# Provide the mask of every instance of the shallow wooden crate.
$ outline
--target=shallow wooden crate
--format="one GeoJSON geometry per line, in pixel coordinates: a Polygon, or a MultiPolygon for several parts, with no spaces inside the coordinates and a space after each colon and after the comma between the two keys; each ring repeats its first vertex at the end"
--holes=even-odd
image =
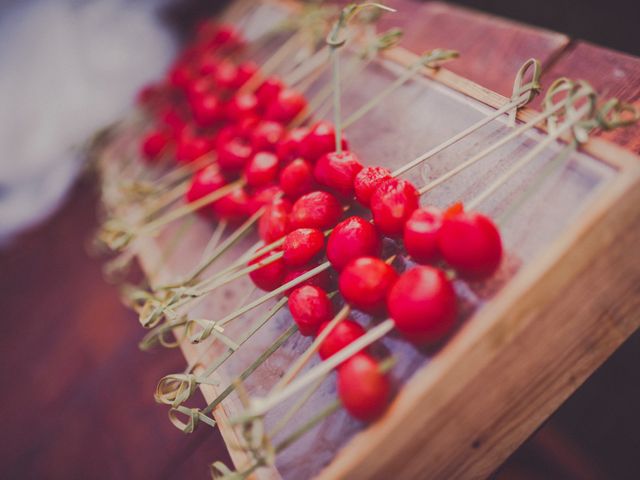
{"type": "MultiPolygon", "coordinates": [[[[394,352],[401,351],[396,382],[403,384],[388,412],[376,423],[364,429],[342,414],[311,432],[301,447],[287,452],[272,469],[262,468],[254,476],[260,478],[466,478],[486,477],[520,444],[639,326],[640,257],[633,253],[640,236],[640,164],[633,152],[595,138],[540,187],[535,183],[556,148],[551,148],[479,209],[500,217],[515,203],[518,207],[503,229],[508,256],[496,278],[487,286],[457,284],[467,304],[457,332],[436,352],[417,352],[392,338],[386,343],[394,352]],[[525,197],[523,193],[536,186],[536,191],[525,197]]],[[[506,102],[506,98],[445,68],[409,83],[348,132],[352,147],[366,163],[393,167],[427,150],[506,102]]],[[[440,206],[471,198],[543,137],[538,132],[513,142],[427,196],[427,201],[440,206]]],[[[189,269],[198,259],[212,228],[200,221],[182,241],[180,252],[156,269],[170,233],[138,243],[139,256],[152,281],[161,282],[189,269]]],[[[410,179],[420,186],[487,145],[510,129],[502,120],[485,128],[410,174],[410,179]]],[[[396,49],[388,53],[384,62],[372,65],[356,88],[345,90],[346,113],[395,78],[399,65],[408,65],[415,57],[406,49],[396,49]]],[[[255,357],[258,346],[268,344],[287,327],[287,316],[279,315],[256,339],[240,349],[234,362],[215,374],[222,387],[202,386],[204,397],[209,402],[255,357]]],[[[249,392],[262,395],[308,342],[294,338],[248,382],[249,392]]],[[[214,319],[225,315],[250,287],[248,281],[239,281],[213,294],[192,313],[214,319]]],[[[239,412],[238,399],[232,395],[213,413],[226,441],[233,444],[238,438],[228,419],[239,412]]],[[[188,364],[203,363],[217,354],[216,346],[181,344],[188,364]]],[[[564,37],[543,33],[547,58],[555,58],[567,42],[564,37]]],[[[335,394],[330,384],[309,404],[307,414],[335,394]]],[[[229,450],[239,469],[248,462],[239,450],[229,450]]],[[[530,119],[534,112],[525,108],[518,117],[522,120],[530,119]]],[[[247,239],[235,252],[246,250],[256,239],[247,239]]],[[[422,9],[451,9],[433,2],[422,9]]],[[[516,69],[497,68],[511,79],[516,69]]],[[[108,154],[118,155],[118,144],[108,154]]],[[[469,12],[459,13],[466,23],[469,12]]],[[[479,28],[488,28],[485,18],[479,28]]]]}

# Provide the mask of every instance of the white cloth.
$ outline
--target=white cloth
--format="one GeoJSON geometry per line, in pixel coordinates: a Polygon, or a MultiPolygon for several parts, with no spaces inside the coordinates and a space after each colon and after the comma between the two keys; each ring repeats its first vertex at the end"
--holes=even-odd
{"type": "Polygon", "coordinates": [[[167,0],[30,0],[13,2],[0,8],[0,244],[5,242],[18,232],[44,218],[58,206],[72,183],[80,167],[80,148],[93,132],[116,119],[126,111],[140,86],[160,76],[175,53],[175,47],[171,35],[158,20],[155,11],[167,0]]]}

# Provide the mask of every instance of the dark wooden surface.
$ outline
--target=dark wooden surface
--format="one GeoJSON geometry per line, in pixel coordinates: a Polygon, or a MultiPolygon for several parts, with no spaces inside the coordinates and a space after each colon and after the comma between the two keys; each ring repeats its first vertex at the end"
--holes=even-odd
{"type": "Polygon", "coordinates": [[[116,289],[102,281],[101,260],[88,258],[84,246],[95,226],[95,204],[92,182],[83,181],[78,185],[62,210],[41,227],[23,236],[0,253],[0,303],[3,312],[0,340],[0,372],[3,386],[0,413],[0,479],[52,479],[207,478],[207,466],[214,458],[226,458],[226,451],[217,431],[203,428],[188,438],[169,424],[165,408],[153,402],[153,392],[159,377],[184,368],[184,360],[178,351],[140,352],[136,344],[144,333],[133,313],[121,306],[116,289]]]}

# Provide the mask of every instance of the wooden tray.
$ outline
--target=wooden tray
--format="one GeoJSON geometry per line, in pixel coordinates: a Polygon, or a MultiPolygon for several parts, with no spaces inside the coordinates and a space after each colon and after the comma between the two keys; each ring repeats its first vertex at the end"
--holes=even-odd
{"type": "MultiPolygon", "coordinates": [[[[479,208],[495,217],[510,213],[501,228],[508,256],[497,276],[487,285],[455,284],[464,306],[458,330],[438,352],[418,352],[392,337],[382,342],[400,358],[393,372],[399,391],[383,419],[365,428],[340,411],[279,457],[275,467],[257,470],[255,478],[463,478],[487,476],[555,410],[638,326],[640,263],[634,251],[640,236],[640,163],[633,153],[600,139],[593,139],[541,184],[538,179],[558,145],[547,151],[479,208]]],[[[347,132],[352,148],[366,163],[394,167],[433,147],[506,102],[507,98],[453,72],[452,70],[425,71],[423,76],[408,83],[347,132]]],[[[426,202],[440,206],[470,198],[544,137],[535,131],[512,142],[426,196],[426,202]]],[[[137,242],[138,257],[153,282],[164,282],[192,269],[213,230],[201,220],[182,241],[180,250],[158,269],[158,262],[171,234],[171,228],[157,238],[137,242]]],[[[501,120],[480,130],[408,175],[418,186],[439,175],[507,132],[509,127],[501,120]]],[[[387,53],[385,61],[372,65],[358,83],[344,92],[345,115],[363,103],[368,96],[392,82],[401,67],[411,63],[416,55],[399,47],[387,53]]],[[[269,344],[291,324],[287,313],[280,313],[214,375],[221,385],[200,387],[208,403],[257,356],[260,347],[269,344]]],[[[262,396],[309,341],[295,335],[245,382],[250,393],[262,396]]],[[[215,320],[231,310],[250,288],[248,280],[239,280],[213,294],[191,314],[215,320]]],[[[232,395],[213,413],[227,444],[237,443],[237,436],[228,419],[240,411],[237,396],[232,395]]],[[[207,365],[220,350],[218,346],[181,344],[187,363],[207,365]]],[[[333,383],[328,382],[299,414],[299,423],[336,395],[333,383]]],[[[215,268],[221,268],[256,241],[250,237],[215,268]]],[[[120,155],[129,138],[119,138],[104,155],[120,155]]],[[[246,467],[248,459],[239,450],[229,450],[237,468],[246,467]]],[[[285,404],[267,417],[267,426],[291,404],[285,404]]],[[[243,327],[271,305],[240,320],[243,327]]],[[[268,5],[269,18],[276,19],[280,7],[268,5]]],[[[534,110],[521,110],[519,120],[531,118],[534,110]]],[[[551,45],[566,43],[564,36],[552,37],[551,45]]],[[[441,4],[430,3],[420,8],[443,8],[441,4]]],[[[266,18],[264,9],[251,15],[266,18]]]]}

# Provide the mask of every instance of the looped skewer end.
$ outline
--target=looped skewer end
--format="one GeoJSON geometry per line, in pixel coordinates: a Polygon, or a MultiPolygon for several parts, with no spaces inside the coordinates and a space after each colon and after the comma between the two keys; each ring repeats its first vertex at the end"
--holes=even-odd
{"type": "Polygon", "coordinates": [[[448,61],[459,57],[459,52],[454,50],[450,50],[437,48],[423,54],[420,58],[416,63],[417,66],[422,66],[434,69],[441,67],[440,63],[448,61]]]}
{"type": "Polygon", "coordinates": [[[195,375],[190,373],[188,374],[181,373],[167,375],[158,382],[154,396],[156,402],[177,408],[189,399],[193,394],[200,383],[195,375]]]}
{"type": "Polygon", "coordinates": [[[184,433],[192,433],[200,422],[205,423],[212,427],[216,426],[215,420],[204,414],[197,408],[189,408],[181,406],[170,409],[168,414],[170,420],[173,425],[184,433]],[[180,414],[185,415],[188,419],[186,423],[181,420],[178,416],[180,414]]]}
{"type": "Polygon", "coordinates": [[[511,101],[517,102],[517,106],[509,114],[509,124],[511,127],[515,126],[517,113],[518,109],[529,103],[541,90],[540,78],[542,73],[540,61],[534,58],[529,58],[520,68],[516,74],[512,92],[511,101]],[[530,69],[533,69],[531,73],[531,81],[524,83],[525,76],[530,69]]]}
{"type": "Polygon", "coordinates": [[[185,329],[186,334],[191,342],[195,344],[199,343],[214,335],[217,337],[225,337],[221,339],[226,343],[227,337],[222,335],[225,329],[215,321],[204,319],[191,319],[187,321],[185,329]],[[200,326],[200,331],[195,329],[200,326]]]}
{"type": "Polygon", "coordinates": [[[388,30],[377,35],[366,45],[363,48],[359,54],[360,58],[365,59],[374,58],[378,53],[396,46],[404,35],[404,32],[401,28],[393,27],[388,30]]]}
{"type": "Polygon", "coordinates": [[[608,131],[621,127],[625,127],[634,124],[640,120],[640,110],[634,105],[621,101],[616,98],[611,98],[597,110],[594,118],[599,128],[608,131]]]}
{"type": "Polygon", "coordinates": [[[326,44],[334,50],[339,48],[345,45],[347,40],[346,34],[344,34],[344,29],[350,20],[354,18],[358,13],[367,8],[372,7],[378,10],[385,11],[394,12],[397,10],[378,3],[368,3],[358,4],[352,3],[345,6],[341,11],[338,18],[334,24],[326,38],[326,44]]]}

